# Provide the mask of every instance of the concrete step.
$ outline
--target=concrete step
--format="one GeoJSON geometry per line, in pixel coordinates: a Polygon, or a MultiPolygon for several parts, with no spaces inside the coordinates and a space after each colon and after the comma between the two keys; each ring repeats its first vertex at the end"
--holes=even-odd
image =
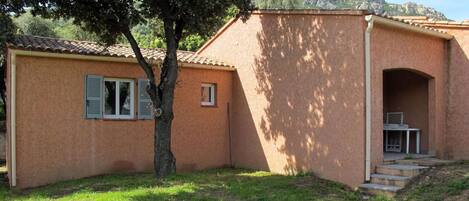
{"type": "Polygon", "coordinates": [[[398,191],[402,189],[402,187],[387,185],[376,184],[370,183],[364,183],[366,184],[362,184],[359,186],[362,191],[363,192],[367,194],[379,195],[384,195],[390,197],[394,197],[398,191]]]}
{"type": "Polygon", "coordinates": [[[408,159],[396,160],[395,162],[398,164],[411,165],[428,166],[432,167],[437,166],[447,165],[452,164],[457,162],[455,161],[438,159],[436,158],[423,158],[421,159],[408,159]]]}
{"type": "Polygon", "coordinates": [[[393,164],[391,165],[382,165],[377,167],[376,169],[376,173],[381,174],[397,176],[413,177],[418,175],[423,171],[429,168],[424,166],[411,165],[393,164]]]}
{"type": "Polygon", "coordinates": [[[371,177],[371,183],[375,184],[388,185],[393,186],[404,187],[409,183],[411,178],[409,177],[402,176],[398,176],[382,174],[372,174],[371,177]]]}

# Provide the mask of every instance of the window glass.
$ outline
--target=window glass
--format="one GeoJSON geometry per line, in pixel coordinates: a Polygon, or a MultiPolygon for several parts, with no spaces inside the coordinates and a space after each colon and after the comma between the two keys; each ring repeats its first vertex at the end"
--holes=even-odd
{"type": "Polygon", "coordinates": [[[133,89],[134,85],[132,80],[117,79],[109,78],[105,78],[104,87],[104,117],[113,119],[114,118],[118,119],[122,118],[126,119],[133,118],[133,110],[134,105],[133,98],[134,100],[133,93],[133,89]]]}
{"type": "Polygon", "coordinates": [[[119,99],[120,103],[120,115],[130,115],[131,105],[130,86],[130,82],[120,82],[119,86],[120,90],[119,92],[120,96],[119,99]]]}
{"type": "Polygon", "coordinates": [[[114,81],[105,81],[105,87],[104,91],[105,95],[105,109],[104,114],[107,115],[116,115],[116,82],[114,81]]]}
{"type": "Polygon", "coordinates": [[[210,99],[210,87],[206,86],[202,86],[201,91],[201,102],[211,102],[210,99]]]}
{"type": "Polygon", "coordinates": [[[202,84],[201,89],[201,105],[206,106],[214,106],[215,104],[215,84],[202,84]]]}

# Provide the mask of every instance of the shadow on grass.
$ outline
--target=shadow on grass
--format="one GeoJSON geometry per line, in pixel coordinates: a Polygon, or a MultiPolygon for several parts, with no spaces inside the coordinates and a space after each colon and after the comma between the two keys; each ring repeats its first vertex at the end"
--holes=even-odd
{"type": "Polygon", "coordinates": [[[19,199],[42,200],[58,199],[65,200],[129,200],[134,201],[157,200],[359,200],[359,195],[343,185],[318,178],[311,175],[291,176],[276,175],[271,173],[250,170],[234,169],[216,169],[193,173],[176,174],[159,181],[155,180],[152,174],[119,174],[102,176],[62,182],[48,186],[18,191],[13,191],[5,187],[0,188],[0,200],[12,200],[19,199]]]}

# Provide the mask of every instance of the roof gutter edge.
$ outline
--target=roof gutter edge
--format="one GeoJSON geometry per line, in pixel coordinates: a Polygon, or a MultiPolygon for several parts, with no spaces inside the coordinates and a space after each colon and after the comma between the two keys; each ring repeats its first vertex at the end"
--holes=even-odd
{"type": "MultiPolygon", "coordinates": [[[[32,50],[26,50],[16,49],[9,47],[10,51],[20,56],[29,56],[38,57],[57,58],[68,59],[87,60],[96,61],[111,62],[134,63],[138,63],[136,58],[130,57],[117,57],[109,56],[89,55],[85,55],[69,53],[60,53],[48,52],[32,50]]],[[[205,64],[194,63],[190,63],[178,61],[180,67],[191,68],[206,69],[217,70],[234,71],[237,69],[232,66],[224,66],[205,64]]],[[[146,60],[152,65],[161,63],[161,60],[149,59],[151,60],[146,60]]]]}
{"type": "Polygon", "coordinates": [[[415,26],[405,23],[393,20],[378,16],[374,15],[369,15],[365,17],[367,21],[373,21],[376,23],[401,29],[414,32],[423,34],[435,37],[442,38],[446,40],[452,40],[454,36],[451,35],[446,33],[439,32],[435,30],[432,30],[428,28],[415,26]]]}

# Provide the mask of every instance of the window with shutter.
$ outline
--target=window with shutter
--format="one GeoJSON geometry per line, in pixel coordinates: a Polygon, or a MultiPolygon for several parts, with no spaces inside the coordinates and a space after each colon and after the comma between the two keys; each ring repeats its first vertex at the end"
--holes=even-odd
{"type": "Polygon", "coordinates": [[[146,79],[142,79],[138,80],[138,119],[153,119],[152,110],[152,103],[150,97],[147,92],[146,90],[149,83],[150,82],[146,79]]]}
{"type": "Polygon", "coordinates": [[[102,76],[92,75],[88,75],[86,76],[85,89],[85,117],[87,118],[94,119],[98,119],[102,118],[102,88],[103,78],[102,76]]]}
{"type": "Polygon", "coordinates": [[[104,99],[104,118],[113,119],[132,119],[134,116],[134,81],[129,79],[104,78],[103,101],[104,99]]]}

